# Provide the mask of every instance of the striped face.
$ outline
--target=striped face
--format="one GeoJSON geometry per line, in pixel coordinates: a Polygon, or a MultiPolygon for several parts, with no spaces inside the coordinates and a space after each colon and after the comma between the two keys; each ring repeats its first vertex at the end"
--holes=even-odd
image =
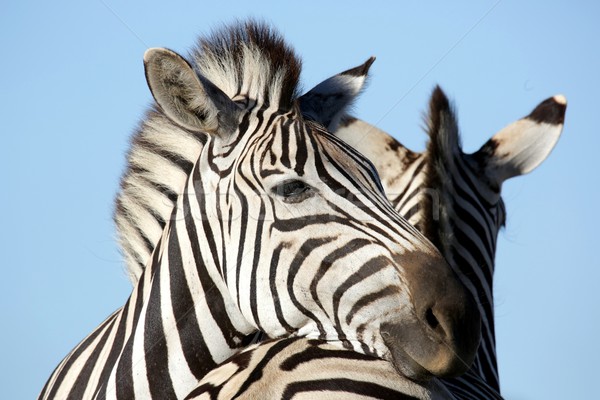
{"type": "MultiPolygon", "coordinates": [[[[534,168],[545,158],[553,147],[561,132],[566,104],[563,96],[556,96],[541,103],[529,116],[510,125],[492,138],[477,152],[471,155],[462,153],[457,136],[449,138],[444,136],[457,133],[455,121],[441,92],[437,91],[432,99],[430,131],[431,142],[426,153],[414,153],[404,147],[388,134],[362,121],[350,118],[345,120],[335,135],[358,147],[371,158],[382,173],[382,180],[394,205],[427,229],[423,224],[433,224],[432,210],[422,198],[413,206],[413,198],[420,198],[426,186],[429,193],[442,193],[458,186],[452,195],[439,196],[447,203],[437,207],[454,211],[439,223],[443,226],[452,224],[458,240],[448,254],[461,269],[461,275],[473,285],[477,284],[477,276],[484,276],[492,261],[496,235],[505,219],[499,188],[491,183],[502,179],[495,168],[490,171],[489,166],[512,165],[509,170],[525,172],[534,168]],[[432,180],[432,171],[443,172],[447,179],[432,180]],[[470,259],[477,259],[477,264],[469,264],[470,259]]],[[[260,343],[241,352],[211,371],[187,397],[193,399],[259,397],[286,398],[294,395],[317,396],[313,392],[326,390],[339,394],[340,398],[417,398],[421,399],[442,398],[499,399],[498,379],[487,358],[490,344],[489,332],[483,332],[483,344],[474,368],[455,380],[432,380],[425,383],[400,378],[389,363],[353,352],[343,351],[322,340],[285,339],[260,343]]],[[[491,278],[482,282],[491,291],[491,278]]]]}
{"type": "Polygon", "coordinates": [[[281,100],[264,104],[241,97],[235,102],[204,77],[197,75],[181,57],[170,51],[157,49],[148,51],[145,58],[148,81],[157,102],[169,118],[186,129],[207,131],[208,140],[190,176],[185,193],[193,218],[185,218],[196,233],[204,269],[209,263],[220,276],[230,295],[229,303],[236,306],[247,323],[273,337],[299,335],[341,342],[347,347],[393,361],[397,368],[411,377],[420,378],[433,374],[443,376],[461,373],[468,368],[478,345],[479,319],[475,304],[433,245],[395,212],[383,194],[375,169],[367,159],[314,123],[306,122],[293,102],[286,108],[281,100]]]}

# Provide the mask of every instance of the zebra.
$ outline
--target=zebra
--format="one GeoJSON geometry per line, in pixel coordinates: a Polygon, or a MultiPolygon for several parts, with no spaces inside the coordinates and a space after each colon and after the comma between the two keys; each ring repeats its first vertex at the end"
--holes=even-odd
{"type": "Polygon", "coordinates": [[[347,118],[345,126],[335,134],[352,145],[364,135],[358,134],[368,129],[370,145],[360,146],[360,150],[381,170],[398,171],[383,177],[382,182],[396,209],[436,245],[477,300],[482,317],[482,340],[472,371],[496,390],[500,390],[496,353],[493,301],[493,275],[497,233],[505,225],[506,213],[501,194],[502,183],[507,179],[531,172],[545,160],[557,143],[563,129],[567,103],[564,95],[556,95],[541,102],[526,116],[506,126],[489,139],[480,149],[472,154],[465,154],[462,150],[456,115],[450,102],[442,90],[436,86],[431,97],[426,122],[429,138],[425,153],[411,152],[386,133],[358,119],[347,118]],[[399,155],[396,168],[388,166],[393,152],[399,155]],[[392,150],[382,155],[387,147],[392,150]]]}
{"type": "MultiPolygon", "coordinates": [[[[484,318],[483,344],[479,350],[477,371],[470,371],[476,376],[480,376],[494,388],[499,391],[499,381],[496,360],[493,309],[493,273],[496,236],[504,221],[504,204],[498,193],[501,182],[511,176],[529,172],[545,159],[555,145],[561,133],[567,101],[561,95],[543,101],[529,116],[506,127],[473,155],[462,154],[454,114],[441,89],[436,89],[432,97],[430,125],[436,118],[447,118],[452,137],[445,137],[440,134],[430,141],[428,151],[418,154],[406,148],[385,132],[356,118],[344,117],[335,135],[349,143],[373,161],[378,169],[384,187],[396,209],[430,238],[435,238],[441,246],[441,239],[437,233],[438,227],[446,220],[444,252],[456,268],[460,268],[456,260],[461,260],[466,267],[459,274],[478,297],[484,318]],[[460,181],[460,176],[469,173],[468,181],[463,180],[458,192],[450,186],[440,184],[436,171],[442,174],[456,174],[456,179],[449,182],[460,181]],[[486,180],[483,162],[502,163],[504,167],[495,169],[497,183],[486,180]],[[468,165],[467,169],[446,171],[444,159],[454,157],[459,160],[446,165],[468,165]],[[490,219],[483,211],[496,204],[496,219],[490,219]],[[463,237],[470,237],[466,247],[453,233],[454,228],[463,237]],[[469,231],[467,219],[476,221],[477,232],[469,231]],[[438,221],[443,211],[447,217],[438,221]],[[453,209],[463,210],[461,214],[454,213],[453,209]],[[470,209],[474,214],[469,216],[465,209],[470,209]],[[465,193],[464,182],[470,182],[465,193]],[[479,164],[479,169],[471,167],[475,163],[479,164]]],[[[318,86],[301,99],[326,99],[337,82],[342,81],[345,74],[340,74],[318,86]]],[[[158,147],[180,157],[177,146],[181,138],[159,141],[162,133],[157,128],[153,146],[150,151],[158,147]]],[[[130,162],[134,166],[125,177],[120,202],[130,201],[126,184],[130,181],[135,182],[136,172],[143,163],[131,155],[130,162]]],[[[116,221],[125,221],[144,233],[142,223],[135,224],[136,216],[126,214],[117,206],[116,221]]],[[[154,174],[155,187],[173,188],[171,175],[154,174]]],[[[318,121],[334,131],[337,127],[329,122],[342,117],[328,117],[318,121]]],[[[356,72],[367,74],[368,63],[345,76],[353,76],[356,72]]],[[[144,187],[144,181],[130,185],[134,194],[144,187]]],[[[154,215],[160,212],[154,205],[150,213],[154,215]]],[[[187,172],[182,168],[179,172],[184,177],[187,172]]],[[[313,111],[312,119],[320,119],[313,111]]],[[[141,148],[148,152],[147,145],[141,148]]],[[[430,136],[437,130],[430,130],[430,136]]],[[[161,193],[156,189],[152,193],[161,193]]]]}
{"type": "Polygon", "coordinates": [[[392,202],[401,213],[411,219],[439,245],[454,267],[470,267],[471,271],[460,270],[459,275],[474,292],[482,309],[484,326],[482,344],[473,368],[458,378],[416,382],[394,375],[394,368],[389,362],[360,354],[354,354],[329,347],[326,342],[304,338],[276,340],[253,346],[211,371],[186,398],[193,399],[255,398],[260,392],[265,399],[292,398],[291,394],[309,396],[312,392],[321,391],[344,398],[398,398],[501,399],[496,364],[492,306],[485,301],[492,301],[492,279],[477,282],[488,270],[492,273],[496,234],[504,224],[506,215],[500,192],[501,183],[508,178],[529,172],[538,166],[555,146],[562,130],[566,108],[566,99],[560,95],[544,100],[527,116],[507,126],[495,135],[476,153],[469,155],[462,153],[456,118],[449,101],[441,89],[437,86],[432,93],[427,121],[429,140],[426,152],[419,154],[408,150],[387,133],[358,119],[347,117],[335,134],[364,152],[381,172],[382,181],[392,202]],[[476,264],[477,251],[489,253],[490,264],[476,264]],[[432,192],[438,194],[440,203],[433,207],[432,192]],[[363,138],[364,132],[369,132],[368,138],[360,142],[363,138]],[[458,263],[458,255],[468,262],[458,263]]]}
{"type": "Polygon", "coordinates": [[[432,243],[395,211],[384,194],[377,173],[370,161],[315,122],[305,119],[300,112],[298,90],[300,60],[280,36],[265,24],[250,21],[223,28],[200,40],[190,62],[170,49],[149,49],[144,56],[146,79],[157,105],[152,112],[164,126],[206,135],[204,146],[193,166],[155,248],[125,305],[107,318],[58,365],[40,394],[40,398],[181,398],[189,392],[208,371],[246,345],[255,332],[260,331],[271,337],[300,336],[325,340],[343,348],[389,360],[408,377],[453,376],[468,370],[478,347],[480,318],[476,303],[432,243]]]}

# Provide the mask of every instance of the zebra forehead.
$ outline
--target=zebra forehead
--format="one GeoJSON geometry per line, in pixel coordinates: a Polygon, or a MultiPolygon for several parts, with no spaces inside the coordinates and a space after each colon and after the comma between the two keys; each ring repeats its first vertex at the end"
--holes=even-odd
{"type": "Polygon", "coordinates": [[[192,50],[192,63],[199,73],[211,81],[232,98],[241,95],[262,103],[268,103],[288,110],[298,96],[299,79],[301,68],[301,60],[285,42],[280,34],[266,24],[251,20],[246,22],[227,26],[215,31],[207,38],[200,38],[196,48],[192,50]]]}
{"type": "Polygon", "coordinates": [[[344,167],[346,171],[359,169],[364,170],[373,178],[377,175],[376,170],[371,161],[365,156],[323,127],[309,120],[304,120],[297,113],[283,113],[277,118],[278,124],[273,124],[278,128],[272,128],[262,132],[255,131],[256,137],[250,140],[244,151],[242,158],[251,158],[261,163],[263,168],[268,168],[273,165],[280,164],[290,169],[294,169],[301,175],[306,163],[314,161],[314,152],[319,153],[321,161],[328,162],[333,161],[337,164],[344,167]],[[294,122],[289,121],[296,118],[294,122]]]}

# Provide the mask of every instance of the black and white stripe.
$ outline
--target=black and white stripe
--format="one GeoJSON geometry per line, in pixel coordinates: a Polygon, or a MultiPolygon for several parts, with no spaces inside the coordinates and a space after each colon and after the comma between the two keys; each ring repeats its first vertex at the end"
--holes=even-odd
{"type": "MultiPolygon", "coordinates": [[[[126,304],[105,321],[62,361],[50,378],[39,398],[180,398],[186,395],[208,371],[246,345],[249,337],[259,330],[273,337],[299,335],[335,342],[353,351],[387,359],[413,377],[454,374],[469,367],[477,345],[479,321],[475,305],[433,245],[394,211],[384,196],[375,169],[366,158],[301,115],[296,94],[300,64],[282,39],[262,24],[250,23],[223,30],[210,39],[202,40],[194,56],[194,67],[177,54],[165,49],[150,49],[145,56],[147,79],[159,107],[150,117],[176,126],[204,145],[193,164],[160,237],[126,304]],[[436,284],[446,287],[446,297],[440,299],[436,284]]],[[[186,161],[172,156],[175,166],[186,161]]],[[[169,198],[170,190],[157,190],[169,198]]],[[[159,213],[149,213],[157,222],[159,213]]]]}

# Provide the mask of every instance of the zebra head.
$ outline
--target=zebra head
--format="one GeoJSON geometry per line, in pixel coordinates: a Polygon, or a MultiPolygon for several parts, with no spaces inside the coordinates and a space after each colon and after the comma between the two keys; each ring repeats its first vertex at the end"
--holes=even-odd
{"type": "Polygon", "coordinates": [[[411,151],[385,132],[359,119],[345,117],[335,135],[358,149],[373,162],[381,174],[383,186],[394,207],[436,245],[477,300],[482,317],[482,340],[474,367],[479,375],[494,388],[499,388],[495,348],[493,301],[493,277],[497,235],[505,222],[505,210],[501,192],[503,181],[530,172],[546,159],[556,144],[562,132],[566,108],[566,99],[561,94],[544,100],[529,115],[510,124],[495,134],[475,153],[467,154],[462,149],[457,119],[449,101],[441,89],[436,87],[431,96],[426,124],[429,140],[426,150],[421,153],[411,151]]]}
{"type": "Polygon", "coordinates": [[[183,216],[196,268],[206,268],[227,298],[224,306],[230,315],[237,315],[234,325],[249,334],[257,328],[271,337],[299,335],[340,343],[357,351],[389,359],[403,373],[412,378],[459,375],[470,366],[479,342],[479,313],[471,297],[433,245],[394,210],[384,195],[376,170],[368,159],[301,114],[299,102],[316,117],[331,118],[331,107],[313,103],[324,99],[299,98],[296,93],[300,68],[299,60],[280,38],[264,27],[251,24],[204,39],[194,56],[194,67],[178,54],[166,49],[149,49],[144,58],[148,84],[158,105],[170,120],[185,130],[206,133],[208,137],[177,204],[177,215],[183,216]]]}

